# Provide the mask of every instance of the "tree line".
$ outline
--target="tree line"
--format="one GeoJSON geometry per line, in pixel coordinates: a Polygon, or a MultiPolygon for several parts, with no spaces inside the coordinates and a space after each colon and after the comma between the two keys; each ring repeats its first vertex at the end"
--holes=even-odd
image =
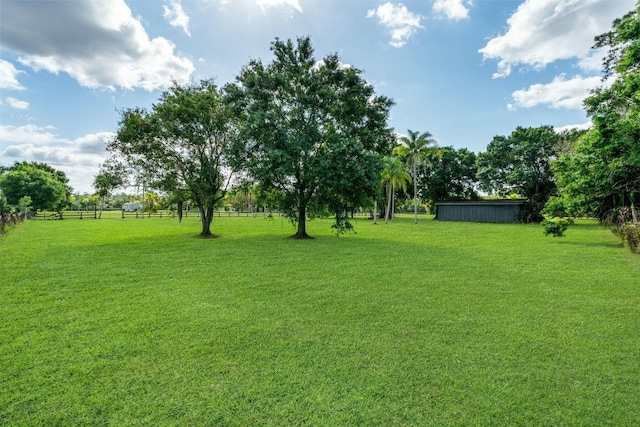
{"type": "MultiPolygon", "coordinates": [[[[603,67],[607,81],[583,101],[594,126],[590,129],[557,132],[550,126],[516,129],[509,135],[497,135],[479,155],[463,148],[439,147],[430,133],[411,131],[401,136],[388,126],[393,100],[376,93],[357,68],[343,64],[335,53],[316,60],[309,37],[271,43],[272,61],[253,60],[243,67],[233,83],[219,87],[211,80],[169,87],[150,109],[133,108],[122,111],[117,134],[107,147],[111,155],[95,177],[94,186],[103,199],[129,182],[131,176],[170,198],[179,207],[190,201],[201,210],[202,236],[210,236],[214,209],[224,201],[244,195],[248,207],[263,206],[279,210],[296,225],[295,238],[307,238],[306,223],[309,218],[332,216],[337,234],[352,229],[349,213],[356,209],[368,209],[374,217],[390,221],[397,205],[412,208],[416,223],[418,210],[432,209],[437,201],[478,199],[486,196],[523,198],[522,222],[539,222],[545,217],[592,216],[615,228],[637,230],[637,201],[640,190],[640,5],[613,23],[612,30],[595,38],[594,49],[607,49],[603,67]]],[[[6,169],[0,178],[0,188],[9,204],[16,204],[18,181],[24,181],[26,164],[6,169]]],[[[48,206],[62,203],[68,190],[56,188],[48,206]]],[[[44,208],[37,197],[31,196],[35,208],[44,208]]]]}

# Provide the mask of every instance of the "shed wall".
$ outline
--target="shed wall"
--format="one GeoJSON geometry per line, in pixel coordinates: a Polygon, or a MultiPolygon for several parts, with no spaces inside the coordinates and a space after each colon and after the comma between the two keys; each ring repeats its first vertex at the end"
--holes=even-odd
{"type": "Polygon", "coordinates": [[[481,204],[462,203],[458,204],[437,204],[437,220],[480,222],[501,223],[509,223],[518,222],[518,218],[521,205],[512,203],[504,204],[481,204]]]}

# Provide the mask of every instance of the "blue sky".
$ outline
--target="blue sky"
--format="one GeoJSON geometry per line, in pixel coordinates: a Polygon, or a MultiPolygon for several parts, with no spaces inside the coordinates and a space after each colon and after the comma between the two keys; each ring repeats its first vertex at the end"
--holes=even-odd
{"type": "Polygon", "coordinates": [[[99,164],[106,157],[105,142],[114,136],[121,109],[150,106],[173,79],[182,83],[212,78],[221,86],[231,81],[252,58],[271,62],[270,45],[276,36],[282,39],[310,36],[318,59],[335,52],[342,62],[363,70],[363,77],[380,93],[395,100],[390,123],[399,134],[411,130],[431,133],[440,145],[482,152],[495,135],[508,135],[518,126],[552,125],[558,129],[589,124],[581,102],[591,89],[600,85],[602,52],[590,50],[595,36],[611,29],[611,22],[633,8],[637,0],[433,0],[385,1],[361,0],[95,0],[34,1],[0,0],[0,165],[8,165],[21,160],[45,162],[67,173],[76,192],[89,192],[99,164]]]}

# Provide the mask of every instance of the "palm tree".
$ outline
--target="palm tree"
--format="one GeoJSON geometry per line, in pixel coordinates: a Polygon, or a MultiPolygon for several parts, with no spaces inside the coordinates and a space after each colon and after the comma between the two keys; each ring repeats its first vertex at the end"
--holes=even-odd
{"type": "Polygon", "coordinates": [[[417,190],[418,186],[417,169],[417,165],[423,156],[434,149],[436,145],[436,141],[428,131],[421,134],[412,130],[408,130],[408,136],[401,136],[399,140],[401,144],[394,149],[395,154],[406,156],[411,168],[414,187],[414,223],[417,224],[417,190]]]}
{"type": "Polygon", "coordinates": [[[394,197],[395,189],[400,188],[404,191],[406,191],[407,183],[411,183],[411,176],[406,172],[405,167],[401,160],[397,157],[388,156],[383,159],[384,163],[384,167],[382,173],[382,182],[386,185],[387,195],[387,208],[385,214],[385,224],[388,223],[389,217],[392,210],[392,204],[394,197]]]}

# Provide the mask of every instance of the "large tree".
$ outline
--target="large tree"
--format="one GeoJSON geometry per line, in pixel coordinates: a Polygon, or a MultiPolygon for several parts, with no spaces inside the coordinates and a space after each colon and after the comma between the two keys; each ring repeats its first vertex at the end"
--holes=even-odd
{"type": "Polygon", "coordinates": [[[522,212],[521,220],[525,222],[536,222],[543,219],[541,212],[550,196],[556,192],[556,186],[550,164],[555,157],[560,137],[551,126],[542,126],[535,128],[527,128],[519,127],[508,136],[496,136],[487,147],[487,151],[478,155],[478,177],[483,190],[501,195],[516,194],[526,199],[525,207],[522,212]]]}
{"type": "Polygon", "coordinates": [[[400,155],[406,156],[411,170],[411,174],[413,182],[414,224],[418,223],[417,209],[418,203],[418,166],[423,158],[429,153],[434,151],[437,142],[429,132],[420,133],[416,131],[408,130],[408,135],[399,137],[400,145],[394,150],[400,155]]]}
{"type": "Polygon", "coordinates": [[[457,150],[451,146],[438,148],[437,152],[429,153],[424,157],[425,162],[421,169],[420,180],[426,184],[419,189],[419,195],[433,206],[436,202],[446,200],[471,200],[478,199],[477,188],[477,168],[476,164],[477,158],[475,153],[464,148],[457,150]]]}
{"type": "Polygon", "coordinates": [[[0,178],[0,186],[9,205],[17,206],[21,198],[27,196],[31,197],[33,210],[61,210],[66,204],[72,189],[67,185],[68,180],[64,172],[57,170],[46,164],[35,162],[17,162],[6,170],[0,178]]]}
{"type": "Polygon", "coordinates": [[[373,87],[362,78],[360,70],[341,63],[336,55],[329,55],[319,61],[315,59],[310,39],[306,37],[295,42],[276,39],[272,44],[271,50],[275,57],[271,63],[254,60],[244,67],[234,85],[229,85],[228,91],[243,119],[243,140],[246,145],[248,174],[261,186],[261,193],[279,195],[273,198],[277,206],[297,227],[294,238],[308,238],[305,219],[331,212],[336,218],[338,233],[350,227],[346,211],[363,203],[363,199],[375,197],[381,164],[380,153],[389,152],[390,130],[386,127],[392,101],[383,96],[376,96],[373,87]]]}
{"type": "Polygon", "coordinates": [[[582,139],[577,149],[579,156],[575,161],[579,163],[589,162],[585,172],[588,176],[581,177],[590,188],[590,199],[595,202],[596,212],[602,218],[617,210],[627,208],[631,211],[632,221],[637,224],[637,205],[640,201],[640,1],[635,8],[623,17],[615,20],[611,31],[596,37],[595,49],[609,48],[604,61],[605,78],[613,79],[612,85],[598,88],[585,100],[586,109],[592,119],[594,127],[589,136],[582,139]]]}
{"type": "Polygon", "coordinates": [[[230,162],[231,147],[237,136],[237,125],[220,91],[211,80],[205,80],[197,83],[182,86],[175,84],[162,94],[158,103],[149,111],[139,108],[123,111],[117,135],[107,147],[117,156],[122,156],[128,164],[139,170],[163,191],[174,194],[188,193],[200,210],[202,229],[200,235],[211,236],[211,226],[215,204],[224,197],[235,171],[230,162]]]}

